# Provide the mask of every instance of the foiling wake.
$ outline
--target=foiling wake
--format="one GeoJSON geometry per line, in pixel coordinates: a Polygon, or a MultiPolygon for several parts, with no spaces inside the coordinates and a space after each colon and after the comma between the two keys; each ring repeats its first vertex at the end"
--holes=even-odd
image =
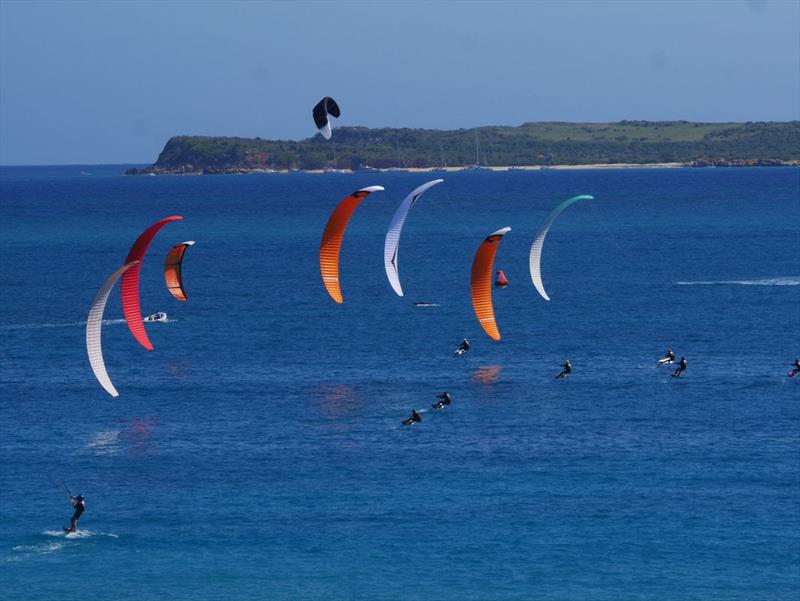
{"type": "Polygon", "coordinates": [[[12,549],[15,553],[14,555],[10,555],[5,558],[6,561],[18,561],[24,558],[34,555],[43,555],[52,553],[64,547],[66,543],[60,542],[50,542],[31,545],[18,545],[13,547],[12,549]]]}
{"type": "Polygon", "coordinates": [[[761,286],[795,286],[800,285],[800,276],[794,276],[792,277],[783,277],[748,280],[731,280],[709,281],[680,281],[674,283],[677,285],[738,285],[761,286]]]}
{"type": "Polygon", "coordinates": [[[19,545],[12,547],[13,553],[4,557],[4,561],[20,561],[37,556],[51,554],[71,544],[67,541],[72,541],[100,536],[98,537],[118,538],[118,535],[113,533],[97,532],[85,529],[81,529],[75,532],[66,532],[63,530],[44,530],[42,534],[49,537],[65,539],[61,541],[54,541],[50,540],[41,543],[26,545],[19,545]]]}
{"type": "Polygon", "coordinates": [[[88,538],[95,536],[101,536],[114,538],[118,538],[118,535],[113,533],[96,532],[86,529],[80,529],[75,532],[66,532],[63,530],[47,530],[43,531],[43,534],[54,537],[63,537],[69,540],[88,538]]]}
{"type": "Polygon", "coordinates": [[[115,430],[96,432],[86,446],[86,448],[91,449],[96,455],[114,455],[119,453],[121,449],[119,438],[120,432],[115,430]]]}
{"type": "MultiPolygon", "coordinates": [[[[0,331],[5,330],[24,330],[33,329],[54,328],[85,327],[87,322],[85,321],[80,321],[60,323],[40,323],[18,324],[4,324],[0,325],[0,331]]],[[[126,323],[126,319],[104,319],[101,323],[105,326],[122,324],[126,323]]],[[[177,321],[176,319],[166,319],[163,323],[173,323],[177,321]]]]}

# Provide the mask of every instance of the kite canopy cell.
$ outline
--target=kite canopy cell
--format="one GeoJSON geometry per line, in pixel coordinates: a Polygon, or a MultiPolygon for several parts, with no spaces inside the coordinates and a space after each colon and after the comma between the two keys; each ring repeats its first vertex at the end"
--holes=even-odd
{"type": "Polygon", "coordinates": [[[410,210],[425,191],[433,186],[443,182],[442,178],[425,183],[412,191],[402,202],[396,210],[390,224],[385,238],[384,255],[384,266],[390,284],[398,296],[403,296],[403,291],[400,283],[398,269],[398,258],[400,235],[407,216],[410,210]]]}
{"type": "Polygon", "coordinates": [[[104,310],[111,291],[116,282],[123,274],[138,262],[134,261],[126,264],[115,271],[104,283],[98,291],[93,301],[87,318],[86,335],[86,344],[88,357],[93,373],[103,388],[113,397],[119,396],[108,375],[103,358],[101,343],[101,332],[104,310]]]}
{"type": "Polygon", "coordinates": [[[164,269],[164,274],[166,285],[169,291],[175,299],[182,302],[186,302],[188,298],[183,285],[182,270],[182,264],[184,255],[187,249],[196,243],[193,241],[187,241],[174,245],[166,257],[164,269]]]}
{"type": "Polygon", "coordinates": [[[471,275],[471,290],[472,302],[475,314],[480,324],[489,337],[499,341],[501,337],[496,324],[492,300],[493,279],[492,281],[494,259],[501,240],[505,234],[511,231],[511,227],[504,227],[488,236],[482,243],[476,253],[473,261],[471,275]]]}
{"type": "Polygon", "coordinates": [[[325,97],[314,106],[312,113],[314,121],[318,129],[325,139],[331,139],[332,133],[329,117],[340,118],[340,110],[336,101],[329,97],[325,97]]]}
{"type": "Polygon", "coordinates": [[[539,293],[546,301],[551,300],[545,291],[541,275],[541,258],[544,241],[549,229],[558,216],[567,208],[576,202],[583,200],[593,200],[595,197],[588,195],[578,195],[565,200],[550,212],[543,223],[530,249],[529,262],[530,273],[534,286],[539,293]]]}
{"type": "Polygon", "coordinates": [[[323,282],[327,291],[333,300],[339,304],[344,303],[339,283],[339,256],[342,242],[346,227],[353,213],[358,206],[370,193],[385,190],[380,186],[371,186],[354,192],[339,203],[329,218],[323,233],[320,246],[320,269],[323,282]]]}
{"type": "Polygon", "coordinates": [[[121,291],[123,312],[129,329],[136,340],[147,350],[153,350],[153,346],[146,333],[141,313],[139,293],[139,276],[143,259],[152,240],[161,228],[173,221],[181,220],[182,216],[169,216],[152,225],[139,236],[131,248],[125,262],[126,264],[135,262],[132,268],[126,271],[122,277],[121,291]]]}

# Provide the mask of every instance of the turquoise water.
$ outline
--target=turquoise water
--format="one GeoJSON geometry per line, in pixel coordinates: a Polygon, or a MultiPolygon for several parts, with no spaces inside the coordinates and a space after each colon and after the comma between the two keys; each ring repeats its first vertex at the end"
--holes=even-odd
{"type": "Polygon", "coordinates": [[[787,378],[790,362],[800,354],[800,169],[639,170],[444,174],[445,183],[427,192],[408,217],[400,246],[400,275],[407,297],[394,296],[383,272],[383,237],[395,207],[411,189],[441,174],[270,175],[239,177],[121,177],[119,166],[0,169],[0,282],[3,316],[0,326],[0,484],[5,496],[0,534],[0,577],[4,599],[434,599],[438,600],[531,599],[788,599],[800,590],[800,378],[787,378]],[[122,261],[139,232],[171,213],[185,218],[162,229],[142,266],[142,311],[166,311],[171,321],[147,326],[155,352],[137,346],[121,319],[118,288],[110,297],[103,334],[106,364],[121,397],[112,400],[93,379],[84,351],[84,322],[96,289],[122,261]],[[468,282],[473,253],[486,234],[511,225],[496,258],[511,284],[494,295],[501,342],[486,338],[472,314],[468,282]],[[358,207],[342,248],[343,306],[330,301],[318,277],[318,243],[328,215],[341,198],[362,186],[385,185],[358,207]],[[576,193],[596,196],[567,210],[553,227],[544,248],[543,275],[551,303],[539,298],[528,277],[527,251],[548,209],[576,193]],[[181,305],[168,296],[161,275],[162,258],[174,243],[192,239],[183,270],[190,301],[181,305]],[[70,514],[60,480],[88,499],[79,538],[58,534],[70,514]],[[399,426],[412,408],[427,409],[445,389],[456,401],[410,429],[399,426]],[[668,345],[690,362],[684,378],[674,379],[654,363],[668,345]],[[567,357],[575,372],[563,383],[551,379],[567,357]],[[462,359],[451,352],[464,336],[474,344],[462,359]],[[437,307],[416,308],[412,301],[436,302],[437,307]]]}

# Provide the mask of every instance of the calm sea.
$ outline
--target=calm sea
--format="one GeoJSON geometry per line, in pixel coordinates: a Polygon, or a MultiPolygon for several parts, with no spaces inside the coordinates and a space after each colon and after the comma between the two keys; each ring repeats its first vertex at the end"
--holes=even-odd
{"type": "Polygon", "coordinates": [[[0,491],[0,583],[3,599],[156,600],[742,600],[799,598],[800,579],[800,379],[786,376],[800,349],[800,169],[558,171],[448,174],[414,206],[403,231],[398,265],[406,297],[394,296],[383,272],[383,235],[397,205],[411,189],[441,174],[276,175],[200,177],[123,177],[119,166],[8,168],[0,169],[0,491]],[[176,213],[185,218],[162,229],[142,266],[142,311],[167,311],[170,321],[147,326],[156,351],[139,348],[121,321],[119,289],[110,298],[102,337],[106,363],[121,396],[110,398],[91,375],[84,344],[86,312],[99,285],[121,264],[137,235],[154,221],[176,213]],[[472,313],[468,286],[472,256],[483,237],[510,225],[496,258],[511,284],[494,295],[501,342],[485,337],[472,313]],[[332,303],[317,271],[319,240],[330,211],[350,192],[368,185],[385,185],[354,213],[341,252],[344,305],[332,303]],[[551,302],[539,298],[528,276],[528,249],[548,209],[575,194],[593,194],[597,200],[575,204],[553,226],[545,245],[542,272],[551,302]],[[183,240],[197,240],[184,259],[187,304],[174,302],[163,285],[162,266],[167,249],[183,240]],[[81,536],[65,538],[59,531],[72,514],[62,484],[87,498],[81,536]],[[399,424],[412,408],[427,409],[445,389],[456,399],[445,411],[426,411],[420,424],[407,429],[399,424]],[[668,345],[690,366],[680,380],[655,364],[668,345]],[[567,357],[575,370],[565,382],[551,379],[567,357]],[[466,336],[474,345],[462,359],[451,351],[466,336]]]}

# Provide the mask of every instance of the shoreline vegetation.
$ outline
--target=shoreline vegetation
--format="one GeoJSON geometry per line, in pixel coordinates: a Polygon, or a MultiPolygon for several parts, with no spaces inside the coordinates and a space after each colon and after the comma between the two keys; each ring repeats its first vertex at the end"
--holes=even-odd
{"type": "Polygon", "coordinates": [[[186,175],[308,172],[313,173],[344,173],[378,171],[445,172],[476,170],[499,171],[534,171],[539,170],[767,166],[800,166],[800,121],[781,122],[717,123],[623,121],[615,123],[569,123],[559,122],[527,123],[517,127],[483,127],[471,129],[443,130],[343,127],[334,130],[334,140],[326,141],[318,134],[305,140],[295,141],[203,136],[176,136],[169,139],[154,165],[127,170],[128,175],[186,175]]]}

